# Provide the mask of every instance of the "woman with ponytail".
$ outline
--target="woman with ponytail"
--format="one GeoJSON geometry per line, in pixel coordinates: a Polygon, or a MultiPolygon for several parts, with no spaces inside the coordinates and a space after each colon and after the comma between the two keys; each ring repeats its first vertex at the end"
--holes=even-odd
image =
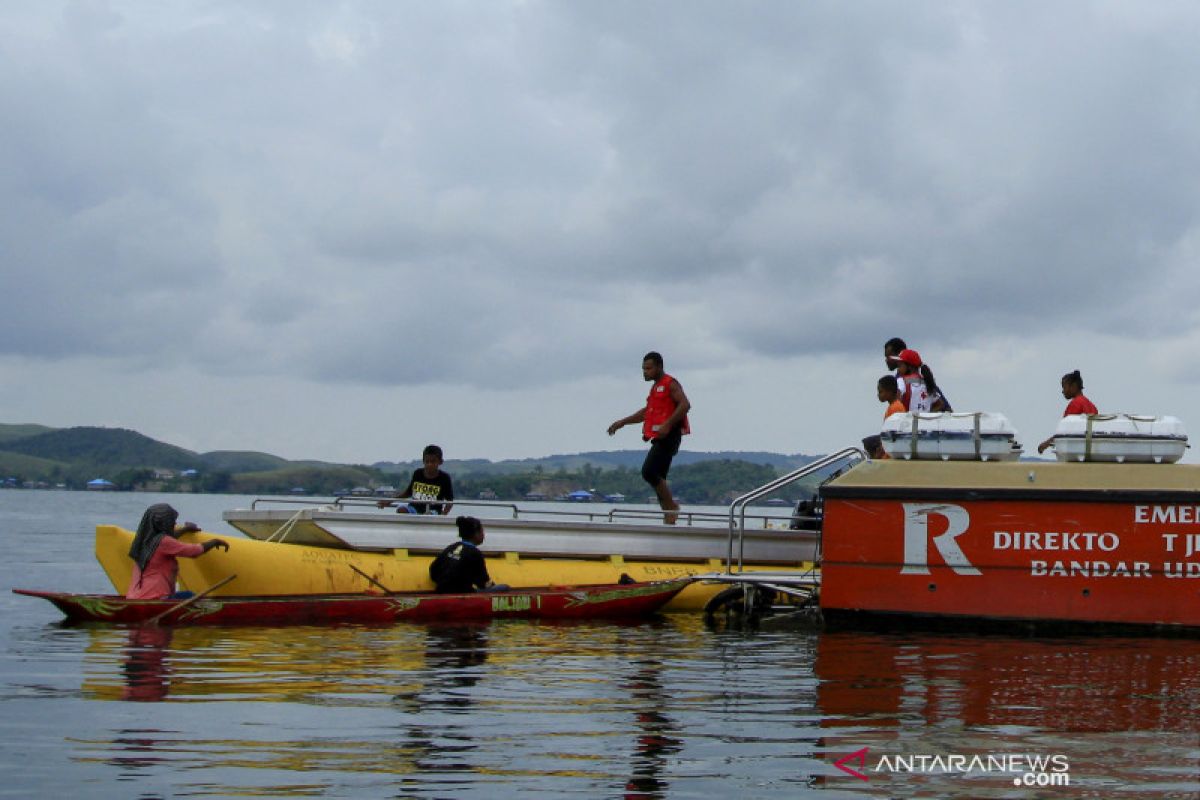
{"type": "MultiPolygon", "coordinates": [[[[1083,383],[1081,374],[1078,369],[1064,375],[1061,380],[1062,394],[1069,402],[1062,416],[1083,414],[1092,415],[1099,413],[1097,408],[1083,393],[1083,383]]],[[[1041,453],[1053,445],[1053,435],[1039,445],[1037,452],[1041,453]]]]}
{"type": "Polygon", "coordinates": [[[909,379],[925,385],[928,402],[928,409],[920,401],[918,411],[953,412],[950,402],[936,382],[931,369],[921,358],[917,352],[909,348],[903,339],[895,337],[885,342],[884,353],[885,362],[890,369],[894,369],[901,393],[901,398],[906,410],[910,410],[911,392],[906,385],[909,379]],[[913,369],[905,369],[901,366],[907,363],[913,369]]]}
{"type": "Polygon", "coordinates": [[[897,365],[897,380],[901,387],[901,401],[910,413],[951,411],[940,392],[931,369],[923,363],[920,356],[915,350],[905,349],[896,356],[897,365]]]}
{"type": "Polygon", "coordinates": [[[478,591],[507,591],[509,586],[493,584],[487,570],[485,559],[479,549],[485,538],[483,526],[478,518],[467,516],[458,516],[455,521],[459,532],[460,540],[446,547],[430,564],[429,572],[438,593],[470,593],[478,591]]]}

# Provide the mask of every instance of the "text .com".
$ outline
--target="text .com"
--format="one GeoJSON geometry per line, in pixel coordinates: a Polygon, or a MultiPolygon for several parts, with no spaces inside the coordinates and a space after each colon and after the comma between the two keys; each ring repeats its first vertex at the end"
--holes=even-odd
{"type": "Polygon", "coordinates": [[[868,748],[864,747],[836,760],[833,764],[841,771],[860,780],[869,781],[873,775],[931,775],[975,777],[991,775],[1008,779],[1015,786],[1035,788],[1070,786],[1069,761],[1066,755],[1060,754],[1045,755],[1020,753],[958,754],[929,754],[883,755],[871,762],[868,748]]]}

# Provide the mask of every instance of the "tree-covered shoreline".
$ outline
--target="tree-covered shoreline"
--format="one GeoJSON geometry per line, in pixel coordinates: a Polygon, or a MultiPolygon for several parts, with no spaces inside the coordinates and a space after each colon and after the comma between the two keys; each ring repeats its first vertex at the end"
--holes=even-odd
{"type": "MultiPolygon", "coordinates": [[[[266,453],[246,451],[220,451],[197,453],[158,441],[131,430],[94,427],[56,429],[43,426],[0,424],[0,486],[7,488],[38,488],[87,489],[89,482],[101,477],[116,490],[279,495],[298,494],[327,497],[359,490],[402,489],[419,462],[381,462],[371,465],[288,460],[266,453]]],[[[631,450],[549,456],[543,459],[497,462],[481,459],[446,462],[445,469],[454,477],[457,497],[464,499],[522,500],[531,495],[554,499],[575,490],[594,492],[598,497],[621,495],[630,503],[650,502],[651,490],[641,479],[639,465],[645,451],[631,450]]],[[[676,493],[690,503],[721,504],[813,458],[808,456],[765,453],[740,454],[684,452],[677,459],[670,478],[676,493]]]]}

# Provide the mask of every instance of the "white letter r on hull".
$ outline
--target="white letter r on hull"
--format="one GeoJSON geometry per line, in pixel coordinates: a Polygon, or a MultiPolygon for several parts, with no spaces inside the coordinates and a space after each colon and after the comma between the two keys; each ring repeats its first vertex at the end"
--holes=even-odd
{"type": "Polygon", "coordinates": [[[904,562],[900,574],[929,574],[928,551],[928,518],[932,513],[945,517],[949,525],[945,532],[933,538],[933,542],[945,563],[957,574],[968,575],[980,575],[980,571],[971,564],[955,540],[969,528],[969,513],[961,506],[945,504],[904,503],[904,562]]]}

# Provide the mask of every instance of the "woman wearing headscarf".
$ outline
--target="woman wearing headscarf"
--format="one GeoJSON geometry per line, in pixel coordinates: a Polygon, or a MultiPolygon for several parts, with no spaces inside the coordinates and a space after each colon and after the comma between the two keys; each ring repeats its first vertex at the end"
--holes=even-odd
{"type": "Polygon", "coordinates": [[[129,553],[135,563],[126,599],[162,599],[170,597],[175,591],[178,568],[177,557],[195,558],[214,548],[229,549],[228,543],[220,539],[212,539],[200,544],[188,544],[178,540],[178,534],[198,531],[199,527],[190,521],[176,530],[177,511],[168,504],[155,504],[148,508],[143,515],[129,553]]]}

